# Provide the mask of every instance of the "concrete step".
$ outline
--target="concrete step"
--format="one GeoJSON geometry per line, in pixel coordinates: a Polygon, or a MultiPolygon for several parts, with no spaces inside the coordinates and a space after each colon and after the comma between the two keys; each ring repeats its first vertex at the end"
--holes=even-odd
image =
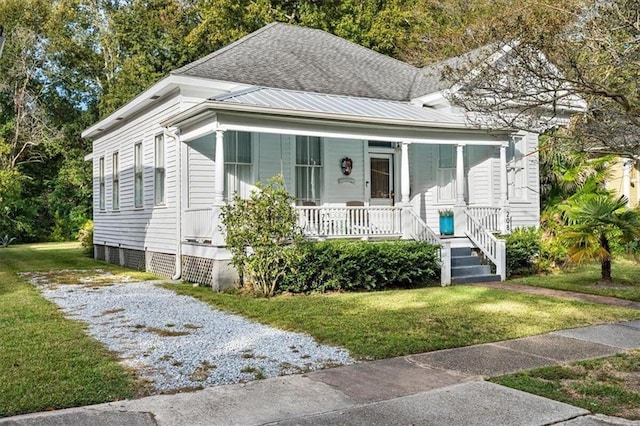
{"type": "Polygon", "coordinates": [[[471,248],[469,247],[455,247],[451,249],[451,256],[454,257],[470,256],[471,254],[471,248]]]}
{"type": "Polygon", "coordinates": [[[500,281],[500,275],[494,274],[485,274],[481,275],[474,275],[464,276],[452,277],[452,284],[475,283],[487,282],[500,281]]]}
{"type": "Polygon", "coordinates": [[[481,265],[481,260],[479,256],[470,255],[472,256],[456,256],[451,258],[451,266],[453,267],[464,266],[481,265]]]}
{"type": "Polygon", "coordinates": [[[451,276],[454,277],[481,275],[491,274],[490,265],[472,265],[470,266],[460,266],[451,268],[451,276]]]}

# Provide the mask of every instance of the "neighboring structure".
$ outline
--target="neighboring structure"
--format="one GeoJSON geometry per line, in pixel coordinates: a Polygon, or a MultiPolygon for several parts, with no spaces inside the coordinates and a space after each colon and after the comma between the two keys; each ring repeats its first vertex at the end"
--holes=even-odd
{"type": "Polygon", "coordinates": [[[217,290],[229,285],[236,275],[228,265],[229,255],[218,227],[219,208],[236,192],[246,197],[257,182],[282,172],[288,189],[297,197],[301,226],[310,238],[352,237],[361,238],[413,238],[442,244],[443,285],[452,281],[504,279],[504,244],[491,234],[497,231],[507,232],[513,227],[539,225],[538,135],[524,132],[484,129],[469,124],[464,113],[449,105],[444,92],[452,87],[429,69],[420,69],[318,30],[277,23],[269,25],[212,54],[176,70],[117,111],[86,130],[82,136],[93,139],[94,191],[94,241],[96,258],[173,277],[211,285],[217,290]],[[498,276],[490,274],[487,266],[464,266],[476,260],[456,254],[457,249],[479,248],[497,267],[498,276]],[[455,210],[455,236],[446,239],[438,236],[439,210],[455,210]]]}
{"type": "Polygon", "coordinates": [[[622,157],[617,157],[610,168],[610,173],[605,182],[605,188],[612,190],[619,196],[623,195],[629,200],[628,207],[633,208],[638,207],[640,203],[640,160],[634,158],[622,157]]]}

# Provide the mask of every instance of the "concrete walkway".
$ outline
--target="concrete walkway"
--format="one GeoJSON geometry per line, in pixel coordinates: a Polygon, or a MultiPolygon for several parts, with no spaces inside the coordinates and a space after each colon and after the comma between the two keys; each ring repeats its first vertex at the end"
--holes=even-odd
{"type": "Polygon", "coordinates": [[[621,299],[612,297],[597,295],[561,290],[557,290],[521,284],[517,284],[508,282],[486,282],[484,283],[472,284],[478,286],[502,290],[560,298],[608,305],[633,309],[640,309],[640,302],[621,299]]]}
{"type": "Polygon", "coordinates": [[[244,384],[215,387],[195,392],[156,396],[44,413],[38,413],[2,419],[0,425],[133,425],[257,425],[261,424],[296,425],[546,425],[554,424],[576,426],[640,424],[606,416],[592,415],[586,410],[487,382],[484,378],[541,366],[612,355],[628,349],[640,347],[640,320],[621,323],[566,330],[533,337],[420,354],[335,368],[306,374],[281,377],[244,384]]]}

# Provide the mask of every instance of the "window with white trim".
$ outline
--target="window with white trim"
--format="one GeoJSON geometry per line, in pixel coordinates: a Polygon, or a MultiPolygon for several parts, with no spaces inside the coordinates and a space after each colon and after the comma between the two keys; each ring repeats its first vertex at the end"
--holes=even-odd
{"type": "Polygon", "coordinates": [[[248,198],[253,181],[252,168],[252,157],[251,134],[247,132],[231,131],[224,132],[224,166],[225,168],[224,197],[226,201],[231,201],[234,194],[238,194],[242,198],[248,198]]]}
{"type": "Polygon", "coordinates": [[[143,207],[144,202],[143,193],[143,171],[142,142],[139,142],[134,145],[134,204],[136,208],[143,207]]]}
{"type": "Polygon", "coordinates": [[[322,146],[320,137],[302,136],[296,136],[296,197],[299,203],[315,203],[315,205],[319,205],[321,201],[321,186],[323,169],[322,160],[322,146]]]}
{"type": "Polygon", "coordinates": [[[161,205],[165,204],[165,184],[166,180],[165,159],[165,147],[164,134],[159,134],[155,136],[154,143],[154,201],[155,205],[161,205]]]}
{"type": "Polygon", "coordinates": [[[114,152],[112,156],[112,210],[119,210],[119,165],[118,152],[114,152]]]}
{"type": "Polygon", "coordinates": [[[438,159],[437,180],[438,202],[446,202],[455,201],[456,197],[456,164],[457,154],[455,145],[448,145],[442,144],[438,146],[438,159]]]}
{"type": "Polygon", "coordinates": [[[527,172],[526,141],[526,137],[520,135],[518,136],[512,136],[509,141],[509,145],[507,149],[508,193],[509,199],[513,201],[527,201],[527,172]]]}
{"type": "Polygon", "coordinates": [[[99,160],[99,210],[105,210],[105,161],[104,157],[100,157],[99,160]]]}

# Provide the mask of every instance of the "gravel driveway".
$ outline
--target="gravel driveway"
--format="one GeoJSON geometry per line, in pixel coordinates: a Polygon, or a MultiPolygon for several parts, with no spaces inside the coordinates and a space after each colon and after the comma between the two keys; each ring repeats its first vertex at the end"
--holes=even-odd
{"type": "Polygon", "coordinates": [[[157,286],[154,282],[115,282],[117,278],[103,271],[67,271],[57,271],[48,273],[29,273],[23,274],[45,297],[58,305],[68,318],[79,320],[88,324],[88,333],[117,354],[124,366],[132,368],[157,392],[166,392],[240,382],[308,371],[354,362],[346,350],[316,343],[309,335],[287,332],[246,320],[242,317],[221,312],[189,296],[182,296],[157,286]]]}

